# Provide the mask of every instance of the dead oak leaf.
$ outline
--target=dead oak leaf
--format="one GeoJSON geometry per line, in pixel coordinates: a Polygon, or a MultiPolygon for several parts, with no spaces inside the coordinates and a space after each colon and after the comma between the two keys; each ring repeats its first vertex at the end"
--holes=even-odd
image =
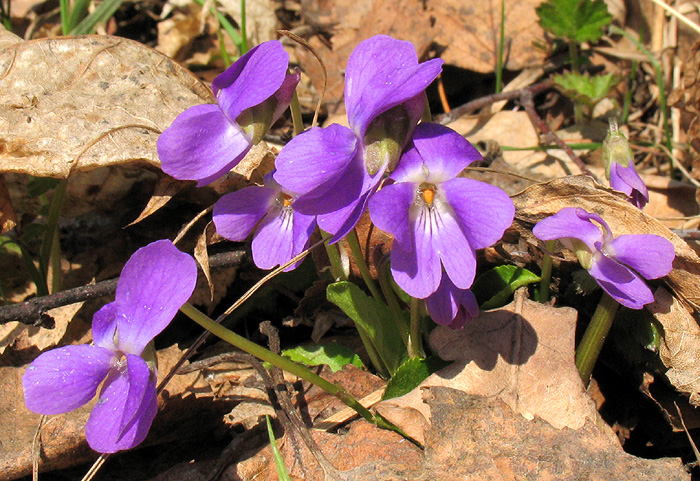
{"type": "Polygon", "coordinates": [[[450,366],[428,377],[419,387],[403,397],[379,403],[377,410],[420,442],[425,441],[425,432],[431,420],[430,408],[423,398],[423,389],[435,387],[447,387],[475,395],[502,400],[516,412],[530,420],[537,416],[558,429],[564,428],[579,429],[596,413],[592,402],[586,393],[574,364],[574,339],[577,314],[573,308],[556,308],[524,299],[524,292],[519,291],[514,302],[500,309],[483,312],[462,330],[454,330],[440,326],[431,333],[430,342],[435,352],[443,359],[457,361],[450,366]]]}
{"type": "Polygon", "coordinates": [[[66,178],[71,171],[84,171],[107,166],[138,162],[160,167],[156,149],[156,142],[160,132],[169,126],[176,116],[193,105],[215,101],[212,92],[187,70],[156,51],[129,39],[106,36],[66,37],[19,41],[4,30],[0,32],[0,45],[6,46],[0,51],[0,171],[25,173],[37,176],[66,178]]]}

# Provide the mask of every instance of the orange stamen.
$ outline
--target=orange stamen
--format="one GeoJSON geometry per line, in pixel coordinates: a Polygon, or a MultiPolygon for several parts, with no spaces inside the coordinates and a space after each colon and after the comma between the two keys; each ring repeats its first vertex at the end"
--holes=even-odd
{"type": "Polygon", "coordinates": [[[423,198],[428,205],[432,207],[435,194],[435,190],[431,188],[427,188],[427,189],[422,190],[421,194],[423,198]]]}
{"type": "Polygon", "coordinates": [[[291,206],[293,199],[292,197],[287,195],[288,194],[283,194],[283,205],[284,207],[288,207],[291,206]]]}

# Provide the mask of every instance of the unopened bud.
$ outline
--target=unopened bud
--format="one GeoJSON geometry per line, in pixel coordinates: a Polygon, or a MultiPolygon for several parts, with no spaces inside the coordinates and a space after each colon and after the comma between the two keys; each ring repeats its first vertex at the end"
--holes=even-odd
{"type": "Polygon", "coordinates": [[[613,162],[625,168],[629,166],[629,164],[633,157],[633,154],[627,138],[620,132],[615,118],[609,118],[609,131],[603,142],[602,149],[602,158],[606,173],[606,178],[610,179],[610,169],[613,162]]]}

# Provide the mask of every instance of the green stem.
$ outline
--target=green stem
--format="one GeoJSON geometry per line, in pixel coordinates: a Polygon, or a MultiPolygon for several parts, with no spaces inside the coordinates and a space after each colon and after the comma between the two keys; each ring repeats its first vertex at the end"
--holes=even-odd
{"type": "Polygon", "coordinates": [[[51,293],[56,293],[61,291],[62,282],[61,253],[60,242],[57,234],[53,238],[50,260],[51,272],[52,275],[51,280],[51,293]]]}
{"type": "Polygon", "coordinates": [[[39,263],[41,272],[45,277],[48,273],[49,263],[54,245],[54,236],[58,237],[57,226],[61,209],[63,204],[67,184],[67,180],[62,180],[56,186],[49,210],[49,214],[47,219],[46,228],[40,251],[39,263]]]}
{"type": "MultiPolygon", "coordinates": [[[[331,274],[335,282],[336,281],[347,281],[347,276],[345,270],[343,267],[338,245],[338,244],[329,245],[327,240],[324,244],[330,263],[331,274]]],[[[321,230],[322,236],[330,238],[331,235],[321,230]]]]}
{"type": "Polygon", "coordinates": [[[408,347],[408,354],[410,358],[423,357],[422,340],[421,317],[421,300],[416,298],[411,297],[410,308],[410,317],[411,323],[409,344],[408,347]]]}
{"type": "Polygon", "coordinates": [[[237,334],[218,324],[187,302],[179,310],[198,324],[216,336],[249,354],[269,363],[317,386],[339,399],[368,421],[376,424],[378,420],[368,409],[363,406],[349,393],[339,386],[326,380],[312,372],[305,367],[289,359],[276,354],[237,334]]]}
{"type": "Polygon", "coordinates": [[[584,383],[588,384],[591,375],[605,340],[609,332],[620,304],[606,293],[604,293],[576,351],[576,366],[584,383]]]}
{"type": "Polygon", "coordinates": [[[240,56],[244,55],[248,50],[247,39],[246,4],[246,0],[241,0],[241,23],[240,27],[241,31],[241,41],[240,56]]]}
{"type": "Polygon", "coordinates": [[[378,302],[383,303],[385,302],[381,293],[377,287],[366,263],[360,246],[358,237],[355,229],[353,229],[347,234],[346,239],[349,245],[351,253],[354,258],[361,275],[372,295],[378,302]]]}
{"type": "Polygon", "coordinates": [[[293,94],[292,100],[290,104],[290,110],[292,118],[293,126],[293,132],[294,136],[298,135],[304,131],[304,128],[300,104],[296,90],[295,90],[293,94]]]}
{"type": "Polygon", "coordinates": [[[383,294],[396,322],[403,339],[404,345],[407,346],[410,338],[409,328],[408,327],[403,320],[402,311],[401,307],[395,294],[391,283],[389,263],[385,261],[380,264],[378,271],[378,281],[383,294]]]}
{"type": "Polygon", "coordinates": [[[545,303],[549,301],[551,278],[553,259],[549,253],[553,251],[557,240],[548,240],[545,245],[546,252],[543,257],[541,271],[541,278],[538,299],[540,303],[545,303]]]}
{"type": "Polygon", "coordinates": [[[569,41],[569,53],[572,66],[572,72],[579,72],[579,62],[578,49],[575,41],[571,40],[573,41],[569,41]]]}
{"type": "Polygon", "coordinates": [[[503,87],[502,82],[504,53],[505,33],[505,0],[501,0],[500,36],[499,38],[498,53],[496,71],[496,93],[500,93],[503,87]]]}

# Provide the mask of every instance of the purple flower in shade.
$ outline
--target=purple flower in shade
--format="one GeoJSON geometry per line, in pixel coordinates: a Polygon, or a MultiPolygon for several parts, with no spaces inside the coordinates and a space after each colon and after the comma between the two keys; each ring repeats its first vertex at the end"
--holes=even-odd
{"type": "Polygon", "coordinates": [[[630,202],[641,210],[648,203],[649,197],[647,188],[637,172],[633,160],[633,154],[626,137],[619,130],[615,119],[611,117],[609,131],[603,142],[602,153],[603,163],[606,169],[606,175],[612,189],[625,193],[628,197],[630,202]]]}
{"type": "Polygon", "coordinates": [[[208,184],[226,173],[241,161],[252,146],[260,142],[269,128],[281,115],[290,103],[299,78],[298,72],[287,74],[289,57],[279,41],[269,41],[259,45],[248,52],[212,82],[212,87],[218,103],[193,106],[179,115],[169,127],[158,137],[157,148],[163,171],[175,178],[183,180],[197,180],[199,186],[208,184]]]}
{"type": "Polygon", "coordinates": [[[446,325],[453,329],[462,329],[466,323],[478,315],[478,303],[472,291],[468,289],[458,289],[443,272],[442,280],[437,290],[425,299],[426,307],[432,319],[437,323],[442,325],[446,325]]]}
{"type": "Polygon", "coordinates": [[[115,301],[105,305],[94,315],[92,327],[94,345],[80,345],[66,346],[43,353],[32,362],[22,379],[26,407],[31,411],[46,415],[66,413],[84,405],[94,397],[98,388],[102,384],[99,400],[93,408],[86,426],[86,439],[93,450],[103,453],[112,453],[134,447],[143,441],[155,416],[157,408],[155,354],[151,342],[170,322],[180,307],[188,300],[194,289],[197,276],[196,264],[192,257],[179,251],[170,241],[160,240],[136,251],[124,267],[117,286],[115,301]]]}
{"type": "Polygon", "coordinates": [[[477,150],[459,134],[446,127],[435,124],[421,124],[416,128],[412,143],[403,155],[396,169],[390,177],[395,183],[383,187],[369,202],[370,216],[375,226],[395,236],[391,252],[391,270],[397,284],[410,295],[417,298],[426,298],[438,290],[444,272],[457,289],[467,289],[473,284],[476,268],[475,250],[489,246],[500,239],[514,217],[514,206],[507,194],[500,189],[485,183],[457,176],[471,162],[482,159],[477,150]]]}
{"type": "Polygon", "coordinates": [[[644,305],[654,301],[654,296],[642,278],[653,279],[663,277],[670,272],[675,255],[674,248],[670,241],[662,237],[650,234],[622,235],[614,238],[608,225],[599,215],[588,212],[580,208],[569,207],[561,209],[558,213],[539,222],[533,229],[534,236],[542,240],[553,240],[558,239],[568,248],[575,251],[581,264],[597,282],[603,290],[622,305],[632,309],[641,309],[644,305]]]}
{"type": "Polygon", "coordinates": [[[284,187],[299,194],[295,204],[295,211],[316,216],[320,228],[335,235],[331,242],[337,241],[353,228],[363,213],[370,197],[377,189],[385,172],[393,168],[423,113],[425,101],[425,90],[441,71],[443,60],[435,59],[419,64],[415,49],[411,43],[380,35],[364,41],[358,45],[349,58],[346,71],[345,102],[350,128],[334,124],[326,128],[314,128],[296,137],[285,146],[277,157],[275,179],[284,187]]]}
{"type": "MultiPolygon", "coordinates": [[[[272,178],[274,171],[265,176],[264,187],[256,186],[248,187],[224,196],[216,203],[213,213],[213,219],[218,233],[225,238],[234,241],[243,241],[254,231],[252,245],[253,260],[260,269],[271,269],[276,266],[284,264],[303,251],[309,246],[311,236],[315,227],[315,217],[294,211],[294,195],[283,188],[272,178]]],[[[301,260],[285,269],[289,271],[297,267],[301,260]]]]}

